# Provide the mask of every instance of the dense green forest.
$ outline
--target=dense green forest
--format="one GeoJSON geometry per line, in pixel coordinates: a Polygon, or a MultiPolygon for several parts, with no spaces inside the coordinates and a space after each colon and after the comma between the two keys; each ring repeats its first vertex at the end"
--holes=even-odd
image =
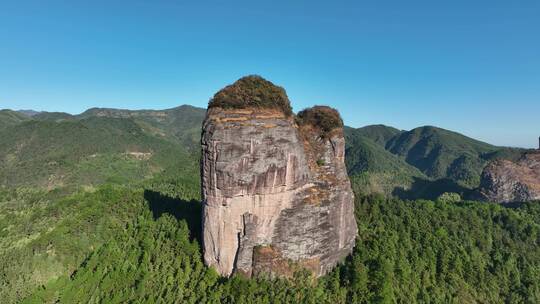
{"type": "Polygon", "coordinates": [[[93,192],[78,193],[55,201],[51,194],[19,191],[2,193],[2,240],[0,290],[2,298],[11,303],[22,301],[26,303],[123,303],[127,302],[172,303],[440,303],[538,303],[540,299],[540,204],[530,203],[513,209],[493,204],[457,201],[449,195],[435,201],[405,201],[378,196],[358,197],[356,201],[356,215],[359,227],[359,235],[354,253],[345,263],[318,281],[301,272],[291,279],[259,279],[247,280],[240,277],[225,279],[203,265],[198,241],[200,225],[200,205],[188,185],[171,183],[164,189],[152,189],[151,182],[142,188],[105,185],[93,192]]]}
{"type": "MultiPolygon", "coordinates": [[[[0,297],[2,303],[339,303],[540,303],[540,204],[534,202],[512,207],[462,200],[461,195],[464,184],[448,178],[437,180],[410,163],[408,157],[395,154],[385,146],[398,147],[397,137],[401,137],[400,145],[410,147],[401,151],[419,151],[418,142],[402,131],[381,126],[347,130],[347,162],[356,195],[355,210],[359,233],[354,253],[330,274],[316,280],[303,271],[288,279],[245,279],[240,277],[222,278],[203,264],[200,245],[201,213],[197,139],[203,112],[196,108],[182,107],[165,111],[134,111],[107,109],[92,109],[78,116],[42,112],[30,118],[8,111],[0,113],[6,123],[0,127],[0,241],[0,297]],[[422,200],[417,197],[429,197],[433,200],[422,200]]],[[[479,148],[475,158],[512,157],[515,151],[488,147],[472,142],[470,147],[479,148]]],[[[437,140],[444,147],[442,155],[461,155],[463,144],[451,144],[445,137],[437,140]]],[[[439,130],[417,132],[419,137],[438,138],[433,133],[445,133],[439,130]]]]}

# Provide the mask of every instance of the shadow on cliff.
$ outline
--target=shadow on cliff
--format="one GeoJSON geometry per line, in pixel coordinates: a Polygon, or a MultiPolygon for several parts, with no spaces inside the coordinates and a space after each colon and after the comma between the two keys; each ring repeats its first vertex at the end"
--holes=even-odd
{"type": "Polygon", "coordinates": [[[470,196],[472,192],[471,190],[458,184],[454,181],[446,178],[433,181],[415,177],[410,189],[404,189],[400,187],[396,187],[392,192],[393,195],[402,199],[410,199],[408,200],[422,199],[435,200],[442,194],[446,192],[452,192],[460,194],[462,198],[466,198],[470,196]]]}
{"type": "Polygon", "coordinates": [[[202,223],[201,221],[202,205],[200,201],[194,200],[188,201],[167,196],[155,191],[145,189],[144,196],[155,220],[164,214],[169,214],[180,220],[185,220],[190,231],[190,236],[192,240],[195,239],[200,244],[202,244],[202,223]]]}

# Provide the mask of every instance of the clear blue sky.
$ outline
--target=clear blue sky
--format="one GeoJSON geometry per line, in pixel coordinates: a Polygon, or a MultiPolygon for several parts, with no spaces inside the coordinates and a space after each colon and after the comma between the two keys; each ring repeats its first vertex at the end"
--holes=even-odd
{"type": "Polygon", "coordinates": [[[0,0],[0,108],[29,109],[78,113],[90,107],[145,108],[159,109],[188,104],[204,107],[214,92],[245,74],[258,74],[286,88],[296,111],[313,104],[328,104],[339,109],[347,124],[356,127],[378,123],[409,129],[423,125],[434,125],[453,130],[494,144],[530,147],[535,146],[540,132],[540,1],[461,1],[253,1],[50,1],[0,0]]]}

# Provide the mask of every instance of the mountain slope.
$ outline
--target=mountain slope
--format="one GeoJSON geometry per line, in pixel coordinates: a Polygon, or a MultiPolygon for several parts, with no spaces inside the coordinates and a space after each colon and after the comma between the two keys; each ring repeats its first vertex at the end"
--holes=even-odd
{"type": "Polygon", "coordinates": [[[2,109],[4,110],[0,110],[0,130],[20,123],[25,121],[30,120],[30,117],[18,112],[6,109],[2,109]]]}
{"type": "Polygon", "coordinates": [[[61,122],[62,121],[71,121],[85,119],[92,117],[103,117],[131,119],[139,125],[144,131],[171,141],[175,141],[194,151],[198,149],[200,138],[200,131],[202,122],[206,113],[206,109],[195,107],[188,105],[183,105],[175,108],[160,110],[132,110],[105,108],[91,108],[80,114],[74,115],[63,112],[39,112],[28,110],[23,111],[33,115],[29,115],[9,110],[0,110],[0,127],[13,125],[23,121],[32,120],[61,122]]]}
{"type": "MultiPolygon", "coordinates": [[[[392,193],[392,186],[408,189],[415,177],[420,181],[426,180],[449,179],[462,187],[471,188],[478,186],[481,172],[488,161],[501,158],[516,159],[523,150],[493,146],[444,129],[426,126],[407,131],[403,131],[383,125],[370,125],[358,129],[346,128],[347,142],[347,164],[350,174],[357,177],[362,176],[368,193],[375,192],[392,193]]],[[[0,111],[0,129],[29,120],[60,122],[74,122],[92,118],[131,119],[146,135],[179,145],[194,156],[199,154],[200,130],[206,111],[205,109],[184,105],[175,108],[162,110],[132,110],[97,108],[90,109],[78,115],[56,112],[40,112],[31,117],[12,111],[0,111]]]]}
{"type": "Polygon", "coordinates": [[[355,129],[357,134],[364,136],[370,139],[376,143],[385,147],[388,141],[395,137],[397,135],[404,131],[391,127],[380,124],[378,125],[370,125],[355,129]]]}
{"type": "Polygon", "coordinates": [[[359,187],[357,190],[363,193],[381,193],[390,194],[397,188],[402,188],[409,189],[416,178],[423,179],[428,179],[425,175],[417,169],[391,153],[385,150],[383,146],[365,136],[364,128],[357,129],[349,128],[345,128],[346,148],[346,163],[350,177],[356,180],[355,185],[359,187]]]}
{"type": "Polygon", "coordinates": [[[403,198],[435,198],[445,192],[456,192],[462,195],[468,195],[471,189],[478,186],[482,170],[489,161],[495,159],[515,159],[522,153],[523,149],[493,146],[467,137],[458,133],[434,127],[422,127],[407,131],[402,131],[382,125],[375,125],[356,129],[346,128],[345,132],[347,141],[346,160],[348,171],[352,178],[358,180],[355,184],[362,187],[356,190],[365,193],[380,193],[397,196],[403,198]]]}
{"type": "Polygon", "coordinates": [[[17,112],[27,116],[30,117],[32,117],[40,113],[40,112],[32,110],[18,110],[17,112]]]}
{"type": "Polygon", "coordinates": [[[458,133],[430,126],[425,126],[414,129],[410,131],[401,133],[392,138],[386,145],[386,149],[392,153],[402,158],[408,163],[414,166],[431,178],[437,179],[442,178],[449,178],[467,187],[474,187],[478,185],[481,172],[487,161],[501,155],[511,157],[521,150],[510,149],[498,147],[479,141],[472,139],[458,133]],[[502,149],[506,153],[499,154],[502,149]]]}
{"type": "Polygon", "coordinates": [[[75,116],[72,115],[64,112],[40,112],[31,117],[34,118],[32,119],[39,120],[57,121],[75,119],[75,116]]]}
{"type": "Polygon", "coordinates": [[[183,105],[175,108],[163,110],[128,110],[100,108],[93,108],[88,110],[77,116],[79,118],[85,118],[94,116],[101,117],[124,118],[131,118],[139,124],[142,128],[151,133],[171,139],[175,140],[191,149],[199,149],[200,133],[202,122],[206,113],[205,109],[195,107],[187,105],[183,105]]]}
{"type": "Polygon", "coordinates": [[[364,135],[363,129],[358,129],[346,128],[345,132],[346,142],[346,162],[349,174],[356,174],[368,171],[371,172],[405,172],[412,175],[423,176],[421,172],[386,150],[379,144],[370,138],[364,135]]]}
{"type": "Polygon", "coordinates": [[[65,186],[88,186],[106,182],[125,182],[147,178],[164,169],[184,160],[187,166],[192,166],[196,158],[190,155],[181,145],[147,133],[133,119],[125,118],[90,117],[85,119],[58,122],[31,120],[5,129],[0,132],[0,184],[12,186],[25,185],[36,185],[50,189],[65,186]]]}

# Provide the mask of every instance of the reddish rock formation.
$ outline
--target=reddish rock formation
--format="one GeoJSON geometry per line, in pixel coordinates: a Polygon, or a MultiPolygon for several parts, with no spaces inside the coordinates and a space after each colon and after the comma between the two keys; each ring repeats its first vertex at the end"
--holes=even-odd
{"type": "Polygon", "coordinates": [[[540,151],[533,151],[525,153],[517,162],[505,160],[497,160],[487,165],[482,174],[479,192],[485,200],[501,203],[518,202],[523,202],[535,200],[540,200],[540,151]]]}
{"type": "MultiPolygon", "coordinates": [[[[226,88],[226,93],[218,92],[215,98],[226,95],[226,100],[212,100],[203,124],[201,172],[202,177],[204,258],[207,265],[213,267],[221,274],[227,276],[235,272],[248,276],[260,274],[281,275],[287,276],[304,267],[317,275],[325,274],[352,251],[357,231],[354,215],[353,195],[344,163],[344,141],[342,123],[329,130],[320,128],[316,120],[306,121],[296,117],[287,111],[290,107],[284,90],[259,77],[250,76],[226,88]],[[270,93],[257,89],[270,87],[270,93]],[[276,107],[273,100],[279,100],[276,107]],[[227,106],[232,99],[232,107],[227,106]]],[[[339,114],[326,106],[326,111],[334,111],[340,121],[339,114]]]]}

